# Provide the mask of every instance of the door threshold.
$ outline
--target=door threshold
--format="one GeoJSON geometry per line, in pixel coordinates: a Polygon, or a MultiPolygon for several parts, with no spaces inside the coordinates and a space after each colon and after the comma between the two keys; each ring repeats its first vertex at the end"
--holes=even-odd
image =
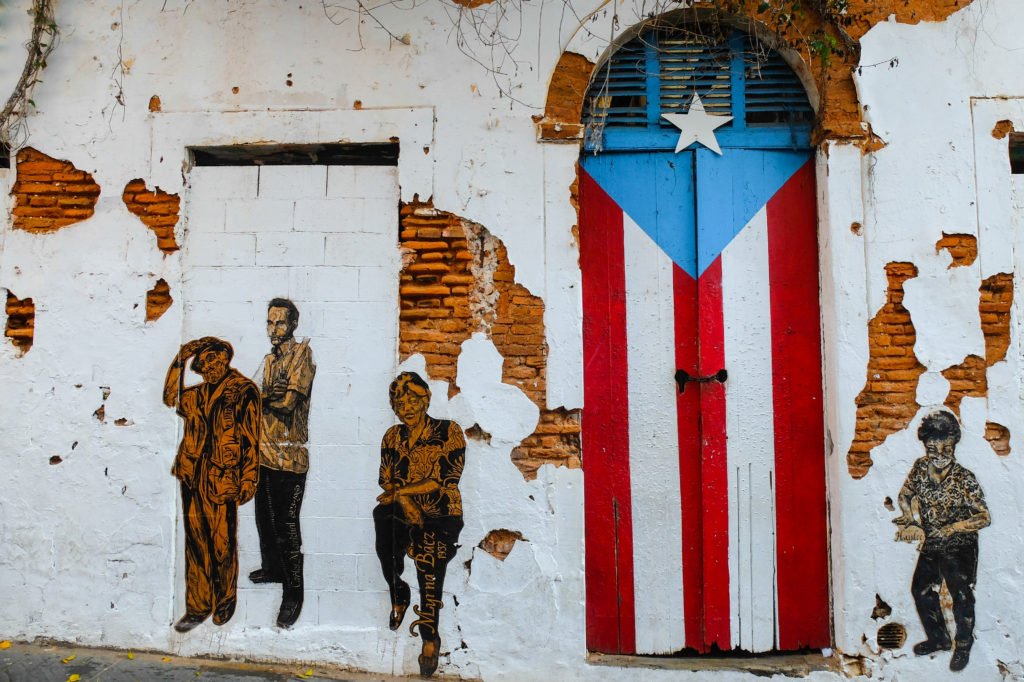
{"type": "Polygon", "coordinates": [[[591,652],[587,653],[587,664],[614,667],[690,671],[730,671],[745,672],[761,676],[768,676],[778,674],[790,677],[805,677],[816,671],[828,671],[840,673],[842,669],[839,657],[834,654],[828,657],[824,656],[819,653],[770,654],[761,656],[692,656],[682,657],[627,655],[615,655],[591,652]]]}

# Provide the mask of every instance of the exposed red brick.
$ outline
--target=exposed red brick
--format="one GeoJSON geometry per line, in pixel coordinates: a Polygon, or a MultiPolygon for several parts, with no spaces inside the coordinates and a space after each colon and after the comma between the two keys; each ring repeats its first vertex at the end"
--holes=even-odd
{"type": "Polygon", "coordinates": [[[961,403],[964,397],[986,397],[988,388],[987,383],[987,365],[985,359],[973,354],[966,357],[960,364],[952,366],[942,371],[942,375],[949,381],[950,386],[948,394],[944,404],[959,416],[961,403]]]}
{"type": "Polygon", "coordinates": [[[936,253],[944,249],[948,251],[953,259],[948,268],[968,266],[974,263],[978,254],[976,237],[968,234],[951,234],[943,232],[942,238],[935,243],[936,253]]]}
{"type": "Polygon", "coordinates": [[[541,410],[536,432],[522,441],[511,457],[527,479],[532,479],[543,463],[572,467],[580,466],[580,428],[578,411],[546,409],[546,377],[547,355],[543,301],[515,282],[515,268],[510,264],[504,244],[483,227],[416,199],[400,208],[400,242],[406,256],[399,283],[400,307],[399,352],[401,359],[417,353],[424,355],[431,378],[448,381],[450,397],[459,391],[456,381],[457,363],[462,343],[478,330],[487,333],[503,358],[502,381],[520,388],[541,410]]]}
{"type": "Polygon", "coordinates": [[[1010,343],[1010,311],[1013,300],[1013,275],[1008,273],[997,273],[983,281],[979,289],[979,310],[986,349],[986,365],[991,367],[994,363],[1004,360],[1010,343]]]}
{"type": "Polygon", "coordinates": [[[581,139],[583,134],[583,126],[580,121],[584,99],[595,64],[581,55],[564,51],[555,67],[549,86],[544,115],[536,118],[539,139],[546,141],[575,141],[581,139]]]}
{"type": "Polygon", "coordinates": [[[19,299],[8,289],[6,301],[6,310],[7,318],[5,336],[10,339],[14,346],[23,354],[29,351],[33,343],[34,337],[34,320],[35,310],[33,298],[19,299]]]}
{"type": "Polygon", "coordinates": [[[165,253],[173,253],[179,249],[174,236],[174,227],[178,222],[180,203],[179,195],[166,193],[158,187],[153,191],[148,190],[143,179],[134,179],[126,185],[122,197],[126,207],[156,234],[158,248],[165,253]]]}
{"type": "Polygon", "coordinates": [[[497,529],[489,532],[477,546],[501,561],[504,561],[512,550],[515,544],[519,540],[525,540],[521,532],[504,529],[497,529]]]}
{"type": "Polygon", "coordinates": [[[864,477],[872,464],[871,451],[891,434],[905,429],[918,411],[916,395],[919,377],[926,369],[913,352],[917,334],[909,312],[903,305],[904,283],[919,274],[915,265],[905,262],[891,262],[886,267],[888,285],[886,302],[868,324],[869,354],[866,383],[856,400],[857,408],[855,435],[847,456],[848,470],[854,478],[864,477]]]}
{"type": "Polygon", "coordinates": [[[996,454],[1000,456],[1007,456],[1011,453],[1010,438],[1010,432],[1008,428],[1000,424],[990,421],[986,423],[985,438],[990,444],[996,454]]]}
{"type": "Polygon", "coordinates": [[[1006,136],[1015,131],[1012,121],[1008,120],[1000,120],[995,125],[992,131],[993,138],[998,139],[1004,139],[1006,136]]]}
{"type": "Polygon", "coordinates": [[[15,228],[37,233],[49,233],[93,216],[96,202],[101,192],[99,185],[95,183],[91,174],[78,169],[70,162],[52,158],[30,147],[26,147],[19,151],[16,158],[17,178],[11,192],[14,197],[12,212],[12,223],[15,228]]]}
{"type": "Polygon", "coordinates": [[[162,278],[155,283],[153,288],[146,293],[146,322],[154,321],[160,318],[173,304],[173,300],[168,283],[162,278]]]}

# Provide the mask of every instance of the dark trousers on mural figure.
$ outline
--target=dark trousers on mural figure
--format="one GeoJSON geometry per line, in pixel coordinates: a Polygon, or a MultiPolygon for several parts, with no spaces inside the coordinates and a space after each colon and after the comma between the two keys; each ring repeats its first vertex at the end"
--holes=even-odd
{"type": "Polygon", "coordinates": [[[303,586],[303,557],[301,552],[302,542],[300,524],[300,513],[307,474],[284,471],[261,466],[255,500],[255,517],[260,543],[262,572],[267,576],[283,583],[286,597],[301,598],[303,586]]]}
{"type": "Polygon", "coordinates": [[[977,533],[968,537],[961,537],[957,545],[943,548],[926,548],[921,551],[912,581],[912,592],[919,615],[928,640],[943,643],[951,642],[940,604],[939,588],[944,580],[952,599],[952,610],[956,626],[955,641],[959,649],[969,648],[972,644],[975,613],[974,585],[976,580],[978,553],[977,533]]]}
{"type": "Polygon", "coordinates": [[[186,613],[193,616],[205,616],[214,613],[214,621],[219,624],[229,620],[235,609],[238,569],[238,560],[236,539],[237,517],[237,506],[234,501],[218,504],[209,501],[196,489],[182,482],[181,489],[185,539],[186,613]]]}
{"type": "Polygon", "coordinates": [[[439,640],[438,628],[439,612],[443,606],[442,597],[446,566],[456,553],[458,537],[464,525],[462,518],[453,516],[433,518],[425,517],[423,526],[415,526],[407,523],[398,504],[377,505],[373,513],[376,535],[376,550],[385,580],[388,584],[393,605],[408,605],[410,601],[410,586],[402,579],[406,556],[411,554],[414,561],[420,597],[420,605],[412,607],[417,618],[410,626],[410,630],[416,629],[424,640],[439,640]]]}

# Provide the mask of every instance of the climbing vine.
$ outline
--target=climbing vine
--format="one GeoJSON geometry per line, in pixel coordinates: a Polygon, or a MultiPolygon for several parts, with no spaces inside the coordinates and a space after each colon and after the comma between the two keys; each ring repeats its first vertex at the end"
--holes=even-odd
{"type": "Polygon", "coordinates": [[[56,45],[59,35],[54,13],[53,0],[33,0],[31,9],[32,21],[32,29],[30,39],[26,45],[27,55],[25,63],[19,78],[0,113],[0,143],[9,148],[17,146],[27,136],[25,122],[30,108],[35,106],[32,96],[33,87],[41,81],[39,77],[56,45]]]}

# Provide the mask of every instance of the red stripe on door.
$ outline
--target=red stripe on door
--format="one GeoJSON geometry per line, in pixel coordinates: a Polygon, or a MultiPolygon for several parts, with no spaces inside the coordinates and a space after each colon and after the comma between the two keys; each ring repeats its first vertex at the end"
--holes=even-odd
{"type": "Polygon", "coordinates": [[[631,505],[629,460],[625,274],[622,210],[584,170],[580,169],[580,262],[582,274],[584,375],[584,410],[582,424],[582,437],[586,453],[584,464],[587,644],[590,650],[612,653],[635,653],[635,627],[631,505]]]}
{"type": "Polygon", "coordinates": [[[820,337],[818,262],[814,160],[803,166],[769,202],[767,207],[773,370],[776,500],[776,538],[779,636],[778,648],[785,650],[826,647],[830,644],[829,592],[820,337]]]}
{"type": "MultiPolygon", "coordinates": [[[[700,651],[704,650],[703,625],[702,509],[700,423],[700,387],[691,383],[677,397],[677,415],[680,474],[684,620],[685,646],[700,651]]],[[[675,366],[691,375],[698,374],[700,369],[698,347],[697,282],[678,266],[673,265],[675,366]]]]}
{"type": "MultiPolygon", "coordinates": [[[[701,473],[703,520],[703,551],[704,643],[701,652],[716,646],[721,650],[731,649],[729,578],[728,550],[729,546],[728,483],[725,385],[717,382],[700,383],[702,460],[701,473]]],[[[699,340],[700,374],[706,376],[725,368],[724,327],[722,292],[722,265],[720,255],[700,276],[698,288],[699,306],[699,340]]]]}

